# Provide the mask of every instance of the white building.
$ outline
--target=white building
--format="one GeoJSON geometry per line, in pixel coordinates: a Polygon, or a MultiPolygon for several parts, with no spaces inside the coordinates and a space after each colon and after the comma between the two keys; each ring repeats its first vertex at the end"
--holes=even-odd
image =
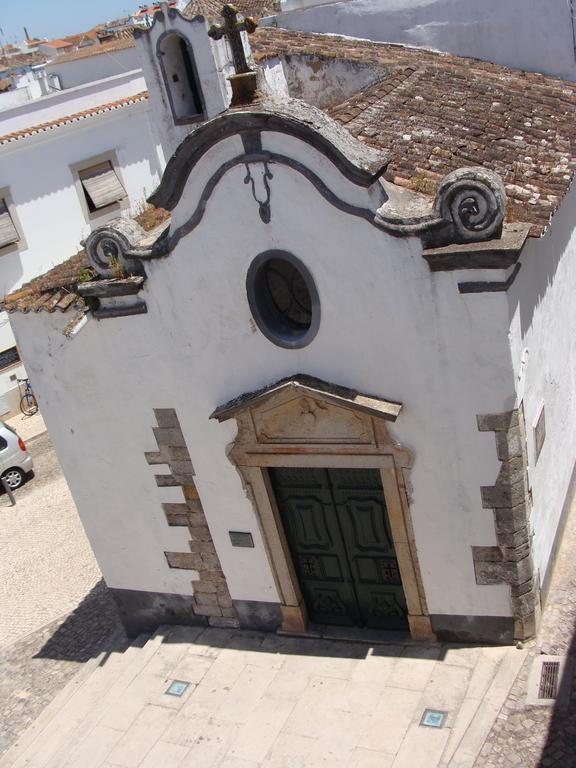
{"type": "MultiPolygon", "coordinates": [[[[141,209],[147,196],[157,184],[163,168],[163,157],[150,132],[146,86],[132,40],[121,40],[63,54],[45,69],[44,77],[20,84],[24,87],[0,95],[0,291],[9,293],[77,252],[81,242],[91,231],[122,211],[134,213],[141,209]]],[[[24,375],[7,315],[3,312],[0,316],[0,404],[3,415],[19,408],[19,391],[16,380],[24,375]]]]}
{"type": "MultiPolygon", "coordinates": [[[[132,221],[118,219],[94,230],[86,242],[88,262],[101,278],[80,286],[65,264],[4,300],[38,394],[40,405],[101,569],[131,632],[171,621],[307,632],[311,623],[409,629],[414,638],[509,642],[529,638],[536,629],[566,509],[574,495],[576,287],[572,84],[429,51],[265,29],[252,36],[252,49],[261,66],[258,100],[225,110],[187,134],[169,162],[151,202],[171,212],[171,222],[147,236],[132,221]]],[[[199,35],[209,24],[168,14],[156,18],[147,43],[138,43],[153,57],[162,57],[162,42],[179,35],[198,73],[205,72],[207,88],[221,81],[221,60],[199,35]]],[[[167,96],[173,69],[148,84],[157,115],[177,128],[178,112],[167,96]]],[[[186,81],[191,105],[198,88],[201,105],[208,101],[203,77],[186,81]]],[[[126,152],[140,138],[131,132],[126,152]]]]}
{"type": "Polygon", "coordinates": [[[576,24],[574,3],[569,0],[499,0],[458,0],[454,3],[442,0],[286,0],[280,0],[281,12],[265,22],[288,29],[322,33],[330,33],[449,52],[457,55],[474,57],[516,68],[547,73],[572,81],[576,81],[576,24]]]}

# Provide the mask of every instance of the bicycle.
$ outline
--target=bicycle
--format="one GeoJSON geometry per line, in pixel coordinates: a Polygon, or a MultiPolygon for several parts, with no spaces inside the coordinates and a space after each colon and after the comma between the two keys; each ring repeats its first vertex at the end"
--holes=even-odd
{"type": "Polygon", "coordinates": [[[36,399],[31,386],[29,378],[17,379],[18,384],[25,384],[24,393],[20,401],[20,410],[25,415],[30,416],[36,413],[39,409],[36,399]]]}

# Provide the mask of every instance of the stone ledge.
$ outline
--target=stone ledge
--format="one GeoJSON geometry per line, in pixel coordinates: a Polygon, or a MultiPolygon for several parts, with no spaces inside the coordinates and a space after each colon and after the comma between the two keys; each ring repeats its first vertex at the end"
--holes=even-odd
{"type": "Polygon", "coordinates": [[[486,241],[462,244],[453,244],[436,248],[428,248],[423,251],[423,256],[427,261],[432,272],[439,271],[450,271],[462,269],[507,269],[516,262],[529,235],[531,224],[515,223],[503,225],[501,237],[486,241]]]}

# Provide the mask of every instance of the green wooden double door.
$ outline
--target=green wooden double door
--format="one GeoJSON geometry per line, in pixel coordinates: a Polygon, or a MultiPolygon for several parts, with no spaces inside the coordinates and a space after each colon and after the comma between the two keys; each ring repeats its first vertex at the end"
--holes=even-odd
{"type": "Polygon", "coordinates": [[[332,469],[270,468],[270,476],[292,556],[310,619],[315,623],[404,630],[407,626],[407,611],[379,471],[374,469],[332,469]]]}

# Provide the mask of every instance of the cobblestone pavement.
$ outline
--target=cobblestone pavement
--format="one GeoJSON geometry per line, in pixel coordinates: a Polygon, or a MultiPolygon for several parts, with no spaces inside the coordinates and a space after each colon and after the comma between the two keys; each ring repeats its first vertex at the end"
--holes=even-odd
{"type": "Polygon", "coordinates": [[[0,650],[0,756],[4,753],[15,740],[38,716],[56,694],[80,668],[83,663],[107,647],[108,640],[113,636],[117,647],[121,647],[124,637],[113,602],[103,582],[99,582],[72,613],[40,629],[21,640],[0,650]]]}
{"type": "Polygon", "coordinates": [[[35,462],[35,476],[15,492],[17,503],[13,508],[5,494],[0,495],[0,648],[10,644],[73,610],[99,580],[101,575],[76,511],[74,504],[47,432],[30,440],[27,444],[35,462]]]}
{"type": "Polygon", "coordinates": [[[534,659],[541,653],[553,655],[576,655],[576,564],[574,556],[576,549],[576,504],[573,504],[566,526],[539,634],[529,653],[506,702],[475,764],[475,768],[576,768],[576,664],[574,678],[572,682],[572,696],[569,706],[556,708],[525,705],[527,682],[534,659]]]}
{"type": "Polygon", "coordinates": [[[101,580],[100,573],[77,515],[74,505],[47,433],[30,437],[42,424],[37,417],[31,417],[24,430],[19,422],[12,424],[27,441],[35,462],[35,477],[16,492],[17,505],[12,508],[6,495],[0,496],[0,754],[4,752],[21,732],[33,721],[84,661],[102,650],[105,640],[114,630],[119,631],[119,623],[111,598],[101,580]]]}

